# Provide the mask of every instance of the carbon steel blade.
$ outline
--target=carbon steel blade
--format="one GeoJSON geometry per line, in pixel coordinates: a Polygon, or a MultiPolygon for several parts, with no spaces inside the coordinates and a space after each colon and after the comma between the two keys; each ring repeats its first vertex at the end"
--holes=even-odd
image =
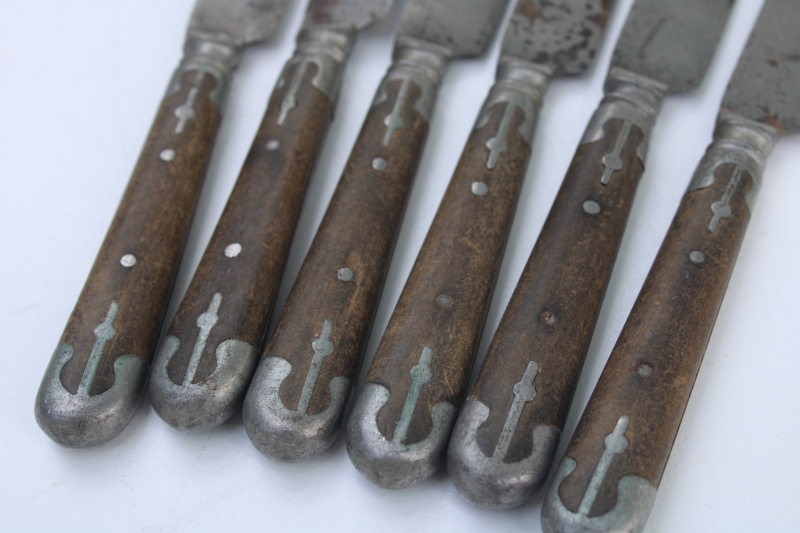
{"type": "Polygon", "coordinates": [[[409,0],[404,8],[397,39],[412,38],[435,44],[448,49],[452,57],[470,57],[482,54],[490,44],[506,8],[507,0],[409,0]]]}
{"type": "Polygon", "coordinates": [[[216,40],[238,47],[242,47],[252,43],[268,39],[275,33],[286,10],[289,0],[197,0],[191,19],[188,31],[188,36],[192,37],[216,40]]]}
{"type": "Polygon", "coordinates": [[[795,133],[800,131],[800,60],[800,4],[795,0],[767,0],[724,96],[722,107],[751,119],[771,125],[783,133],[795,133]]]}
{"type": "Polygon", "coordinates": [[[377,20],[385,17],[393,4],[393,0],[311,0],[307,8],[303,27],[328,26],[326,25],[340,26],[360,30],[377,20]]]}
{"type": "Polygon", "coordinates": [[[502,54],[526,60],[549,67],[555,77],[581,74],[588,68],[602,40],[602,36],[613,1],[609,0],[519,0],[508,26],[503,41],[502,54]]]}
{"type": "Polygon", "coordinates": [[[666,84],[670,93],[686,92],[695,88],[699,85],[708,67],[730,11],[731,0],[636,0],[620,36],[612,60],[612,67],[622,68],[666,84]]]}

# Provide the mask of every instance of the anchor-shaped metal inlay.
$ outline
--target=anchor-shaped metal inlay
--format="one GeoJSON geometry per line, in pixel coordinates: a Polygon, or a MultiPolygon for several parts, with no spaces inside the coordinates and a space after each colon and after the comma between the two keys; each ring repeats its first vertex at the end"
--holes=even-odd
{"type": "Polygon", "coordinates": [[[624,435],[629,424],[629,417],[623,414],[618,421],[612,433],[607,435],[604,440],[605,448],[604,452],[593,474],[587,489],[579,506],[577,514],[584,517],[587,517],[599,493],[599,490],[605,478],[615,456],[625,451],[628,447],[629,443],[627,439],[624,435]]]}
{"type": "Polygon", "coordinates": [[[742,167],[737,165],[731,178],[726,187],[721,199],[712,203],[710,207],[713,216],[707,227],[708,231],[714,233],[721,219],[730,217],[732,213],[730,205],[730,201],[741,180],[743,173],[742,167]]]}
{"type": "Polygon", "coordinates": [[[297,101],[296,96],[303,78],[305,75],[309,61],[307,60],[301,60],[298,65],[291,80],[289,88],[280,105],[280,114],[276,125],[282,126],[284,123],[289,112],[297,106],[297,101]]]}
{"type": "Polygon", "coordinates": [[[514,385],[513,390],[515,398],[508,413],[507,418],[493,453],[492,457],[499,459],[504,458],[508,451],[513,436],[519,423],[525,404],[532,401],[536,398],[537,392],[533,384],[535,378],[539,370],[538,366],[534,361],[530,361],[527,366],[521,381],[514,385]]]}
{"type": "Polygon", "coordinates": [[[222,298],[221,293],[215,293],[207,311],[199,315],[196,321],[196,324],[200,330],[183,379],[183,386],[187,386],[191,384],[194,379],[211,331],[217,323],[219,319],[218,313],[222,298]]]}
{"type": "Polygon", "coordinates": [[[182,134],[187,123],[196,117],[196,113],[194,109],[194,105],[196,101],[206,74],[204,71],[200,70],[196,72],[194,83],[188,94],[186,102],[180,106],[175,111],[175,115],[179,120],[175,130],[175,134],[182,134]]]}
{"type": "Polygon", "coordinates": [[[399,89],[394,105],[392,113],[384,118],[384,123],[387,128],[383,141],[383,146],[389,146],[393,137],[394,132],[402,128],[404,124],[403,120],[401,116],[402,110],[409,95],[411,83],[411,79],[404,78],[399,89]]]}
{"type": "Polygon", "coordinates": [[[613,173],[622,169],[623,165],[620,155],[630,134],[632,121],[624,120],[622,128],[617,138],[613,151],[602,158],[602,163],[605,168],[601,181],[602,185],[608,185],[611,179],[613,173]]]}
{"type": "Polygon", "coordinates": [[[503,116],[496,135],[486,142],[486,146],[490,152],[486,167],[491,170],[495,168],[500,157],[508,148],[507,137],[515,111],[518,107],[514,102],[508,101],[506,104],[503,116]]]}
{"type": "Polygon", "coordinates": [[[119,303],[112,301],[106,313],[105,320],[94,328],[95,341],[88,360],[77,391],[77,395],[83,397],[88,397],[90,389],[95,378],[106,343],[113,339],[116,335],[117,331],[114,329],[113,325],[119,310],[119,303]]]}
{"type": "Polygon", "coordinates": [[[423,387],[432,379],[432,373],[430,367],[433,355],[433,349],[427,346],[423,348],[418,364],[411,368],[410,375],[412,382],[408,394],[395,430],[393,435],[392,442],[398,444],[402,443],[407,434],[414,411],[423,387]]]}
{"type": "Polygon", "coordinates": [[[314,354],[303,387],[297,410],[300,413],[306,413],[308,409],[315,386],[319,376],[322,364],[325,358],[331,355],[334,349],[334,344],[330,339],[333,327],[331,320],[325,320],[320,335],[312,343],[312,347],[314,354]]]}

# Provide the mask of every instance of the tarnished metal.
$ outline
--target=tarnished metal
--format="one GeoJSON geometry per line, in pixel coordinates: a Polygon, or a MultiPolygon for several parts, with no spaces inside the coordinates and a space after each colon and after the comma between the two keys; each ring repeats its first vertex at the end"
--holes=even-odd
{"type": "Polygon", "coordinates": [[[754,121],[762,122],[775,128],[782,133],[800,132],[800,100],[797,95],[800,82],[800,6],[795,0],[767,0],[754,30],[739,62],[723,99],[722,108],[732,111],[754,121]]]}
{"type": "Polygon", "coordinates": [[[637,0],[633,6],[620,37],[612,59],[612,67],[622,68],[668,85],[668,92],[673,93],[689,91],[699,85],[709,65],[731,7],[731,0],[637,0]]]}
{"type": "Polygon", "coordinates": [[[505,33],[502,48],[502,55],[524,59],[549,68],[553,77],[581,74],[588,68],[600,44],[612,1],[608,0],[570,1],[538,0],[519,0],[505,33]]]}
{"type": "Polygon", "coordinates": [[[423,41],[444,48],[450,57],[468,57],[480,55],[487,48],[493,37],[505,10],[506,0],[409,0],[404,9],[398,33],[398,42],[408,39],[423,41]]]}
{"type": "Polygon", "coordinates": [[[191,19],[188,31],[188,38],[217,42],[236,48],[267,39],[275,33],[288,5],[289,0],[197,0],[191,19]]]}
{"type": "Polygon", "coordinates": [[[374,21],[385,17],[392,5],[394,0],[311,0],[306,11],[303,28],[324,27],[339,27],[354,30],[359,30],[369,25],[374,21]]]}

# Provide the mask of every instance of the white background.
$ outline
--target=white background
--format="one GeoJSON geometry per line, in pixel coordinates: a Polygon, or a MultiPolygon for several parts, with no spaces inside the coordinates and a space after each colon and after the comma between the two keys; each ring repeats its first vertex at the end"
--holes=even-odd
{"type": "MultiPolygon", "coordinates": [[[[4,342],[0,390],[0,531],[163,532],[264,531],[539,532],[540,496],[521,508],[505,512],[480,511],[463,502],[444,471],[413,488],[391,492],[375,487],[350,466],[341,437],[329,452],[303,464],[277,464],[260,455],[246,438],[240,414],[214,431],[186,434],[173,430],[158,419],[146,397],[131,424],[109,444],[86,450],[67,450],[55,445],[36,427],[32,403],[39,383],[105,233],[180,52],[192,0],[29,0],[0,2],[0,336],[4,342]]],[[[798,216],[800,138],[784,138],[771,156],[758,202],[647,528],[647,532],[800,532],[800,461],[798,311],[798,216]]],[[[668,97],[655,130],[647,165],[561,445],[560,456],[638,292],[689,179],[710,138],[721,96],[762,0],[737,0],[730,23],[703,86],[692,94],[668,97]]],[[[482,358],[589,118],[600,99],[611,47],[632,0],[619,0],[597,65],[585,77],[552,83],[538,127],[533,155],[479,354],[482,358]]],[[[367,354],[367,367],[493,77],[499,49],[496,43],[485,58],[454,63],[444,83],[367,354]]],[[[290,57],[302,14],[302,2],[291,7],[284,27],[270,43],[247,50],[238,72],[174,294],[169,319],[190,278],[236,178],[283,62],[290,57]]],[[[335,119],[310,186],[274,317],[284,302],[390,58],[397,8],[390,18],[361,34],[347,70],[335,119]]]]}

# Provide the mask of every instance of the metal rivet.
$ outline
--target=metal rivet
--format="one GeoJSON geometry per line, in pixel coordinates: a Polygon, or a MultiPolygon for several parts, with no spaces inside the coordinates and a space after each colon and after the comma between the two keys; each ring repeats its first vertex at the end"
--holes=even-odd
{"type": "Polygon", "coordinates": [[[348,268],[344,267],[337,270],[337,278],[342,281],[349,282],[353,279],[354,273],[348,268]]]}
{"type": "Polygon", "coordinates": [[[132,254],[124,254],[120,260],[120,264],[124,267],[129,268],[134,266],[137,262],[137,258],[132,254]]]}
{"type": "Polygon", "coordinates": [[[596,201],[588,200],[583,203],[583,209],[586,213],[594,215],[600,213],[601,209],[600,205],[596,201]]]}
{"type": "Polygon", "coordinates": [[[172,149],[164,149],[160,154],[160,159],[167,162],[172,161],[173,161],[176,155],[176,152],[172,149]]]}
{"type": "Polygon", "coordinates": [[[697,264],[704,262],[705,258],[705,256],[702,252],[695,250],[696,251],[692,251],[689,255],[690,260],[694,263],[697,264]]]}
{"type": "Polygon", "coordinates": [[[640,363],[637,367],[636,372],[642,377],[651,377],[654,372],[653,366],[648,363],[640,363]]]}
{"type": "Polygon", "coordinates": [[[237,243],[232,243],[225,248],[224,253],[226,257],[230,258],[234,258],[238,256],[241,252],[242,248],[241,244],[237,243]]]}
{"type": "Polygon", "coordinates": [[[387,167],[387,161],[381,157],[373,159],[372,164],[373,169],[381,171],[381,170],[385,170],[387,167]]]}
{"type": "Polygon", "coordinates": [[[277,140],[271,140],[266,143],[266,149],[270,151],[273,151],[277,150],[280,146],[280,142],[277,140]]]}
{"type": "Polygon", "coordinates": [[[471,189],[473,194],[480,196],[485,196],[488,192],[489,189],[487,184],[483,182],[477,181],[472,183],[471,189]]]}
{"type": "Polygon", "coordinates": [[[452,298],[445,294],[441,294],[434,299],[439,307],[446,308],[452,306],[453,302],[452,298]]]}
{"type": "Polygon", "coordinates": [[[550,326],[554,325],[558,322],[558,318],[555,314],[550,311],[543,311],[540,315],[540,321],[544,324],[550,326]]]}

